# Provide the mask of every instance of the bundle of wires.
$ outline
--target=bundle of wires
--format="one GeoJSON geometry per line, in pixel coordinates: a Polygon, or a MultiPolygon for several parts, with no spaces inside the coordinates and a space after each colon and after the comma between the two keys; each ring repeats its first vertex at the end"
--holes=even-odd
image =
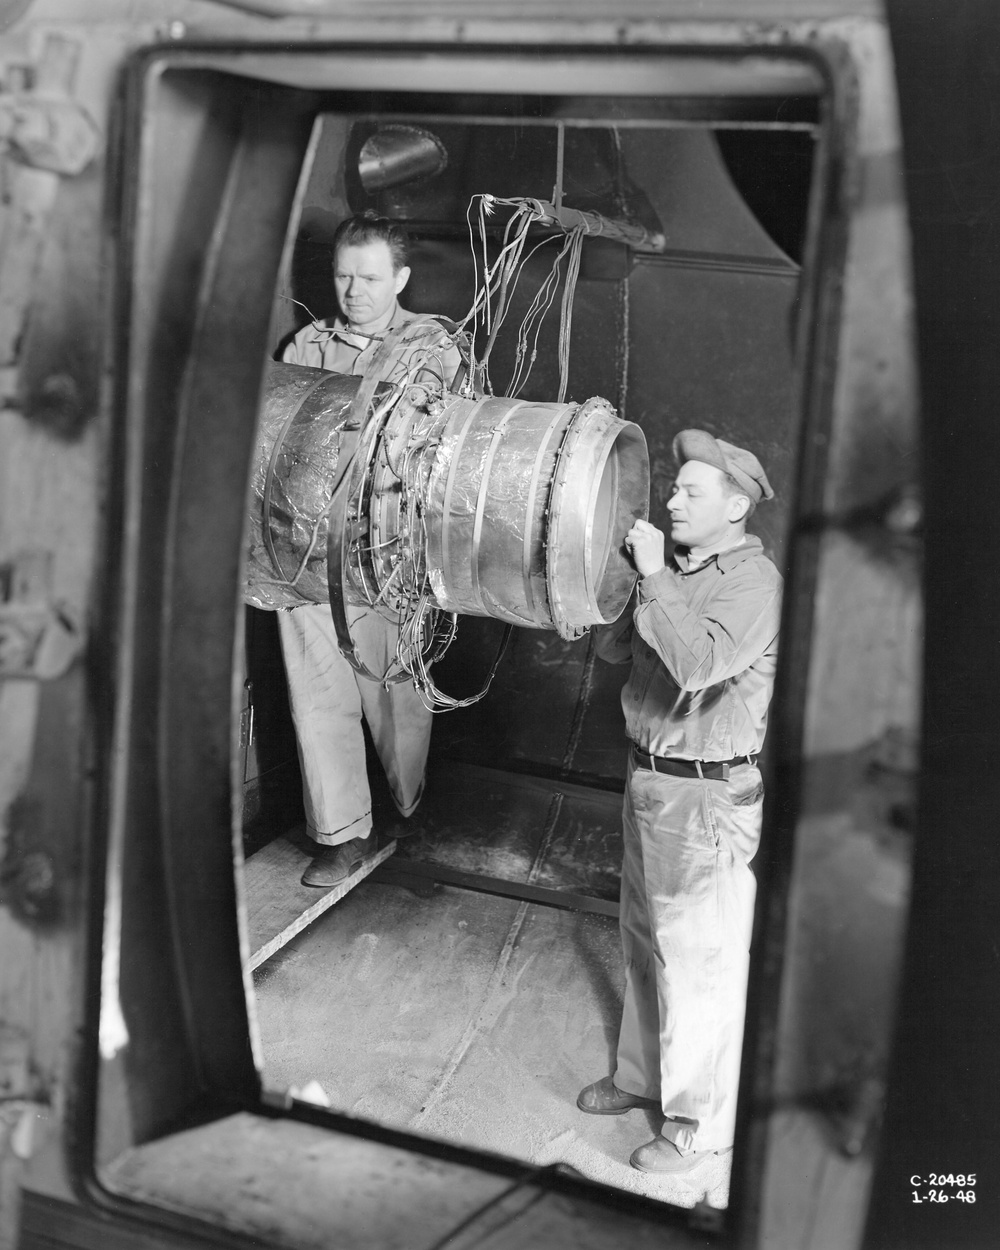
{"type": "Polygon", "coordinates": [[[487,693],[505,648],[509,630],[483,686],[473,695],[458,699],[443,692],[434,681],[431,668],[441,659],[456,636],[458,615],[436,607],[428,583],[425,554],[427,543],[423,489],[437,444],[435,433],[442,402],[436,385],[419,380],[429,374],[440,382],[444,365],[432,349],[411,354],[406,377],[369,418],[354,460],[360,466],[347,507],[349,517],[361,519],[369,508],[377,463],[380,456],[399,484],[399,529],[379,547],[396,547],[389,555],[391,571],[379,588],[367,577],[363,555],[373,556],[375,547],[351,546],[352,582],[370,609],[399,627],[395,655],[386,673],[374,675],[385,685],[410,678],[424,704],[433,712],[457,709],[477,702],[487,693]],[[389,446],[391,418],[400,400],[408,392],[407,411],[418,414],[412,420],[401,457],[394,462],[389,446]]]}
{"type": "Polygon", "coordinates": [[[547,275],[535,295],[518,328],[512,379],[501,393],[515,399],[522,393],[537,357],[540,330],[559,290],[562,260],[568,259],[561,303],[558,357],[560,380],[557,403],[566,399],[573,304],[585,227],[576,227],[565,234],[545,236],[524,254],[530,227],[547,216],[539,201],[528,198],[502,198],[483,193],[472,197],[466,212],[475,271],[476,285],[473,304],[459,328],[468,326],[482,390],[495,394],[489,374],[489,361],[499,333],[509,314],[514,294],[527,261],[542,247],[559,238],[562,244],[547,275]],[[489,255],[487,218],[499,207],[513,209],[504,228],[499,254],[491,267],[489,255]],[[472,216],[478,200],[478,245],[472,216]],[[481,355],[476,352],[479,334],[487,335],[481,355]]]}
{"type": "MultiPolygon", "coordinates": [[[[410,678],[426,706],[436,712],[468,706],[485,697],[511,635],[508,626],[486,681],[476,694],[458,700],[439,690],[430,670],[446,651],[457,634],[457,616],[436,607],[426,575],[426,537],[423,490],[434,449],[433,417],[440,412],[439,397],[446,390],[443,363],[433,346],[411,351],[405,377],[395,380],[396,390],[367,419],[355,459],[361,463],[347,515],[361,523],[371,498],[373,474],[380,454],[400,484],[399,531],[381,545],[397,547],[390,555],[391,571],[379,588],[367,578],[362,555],[373,555],[375,549],[351,545],[352,582],[370,609],[399,625],[395,660],[384,674],[374,675],[385,685],[410,678]],[[399,397],[414,386],[424,391],[424,402],[413,405],[425,414],[413,422],[399,463],[391,462],[387,431],[399,397]]],[[[471,344],[468,392],[495,394],[489,372],[490,358],[500,332],[509,317],[515,292],[528,260],[545,245],[558,240],[561,245],[517,329],[512,377],[501,394],[516,399],[524,391],[537,358],[540,332],[562,286],[558,348],[559,378],[558,403],[566,400],[573,307],[585,226],[544,237],[526,250],[530,228],[548,216],[537,199],[503,198],[483,193],[472,197],[467,214],[476,279],[473,305],[456,330],[467,333],[471,344]],[[487,219],[499,208],[511,208],[495,262],[490,264],[487,219]],[[478,203],[478,245],[472,217],[478,203]],[[478,351],[480,337],[486,335],[482,351],[478,351]]]]}

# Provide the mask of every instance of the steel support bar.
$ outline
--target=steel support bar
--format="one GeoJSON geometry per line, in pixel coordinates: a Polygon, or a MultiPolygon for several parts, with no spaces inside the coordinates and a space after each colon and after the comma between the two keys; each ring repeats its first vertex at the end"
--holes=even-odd
{"type": "Polygon", "coordinates": [[[434,864],[401,859],[379,867],[371,873],[370,880],[385,884],[409,885],[411,879],[416,884],[428,881],[560,908],[610,916],[618,918],[620,905],[616,901],[489,876],[465,872],[434,864]]]}

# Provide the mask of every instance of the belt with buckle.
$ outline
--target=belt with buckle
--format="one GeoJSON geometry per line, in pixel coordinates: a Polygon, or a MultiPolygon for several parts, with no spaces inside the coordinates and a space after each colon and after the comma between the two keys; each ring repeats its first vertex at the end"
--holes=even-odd
{"type": "Polygon", "coordinates": [[[651,755],[641,750],[633,744],[631,750],[636,767],[674,776],[712,780],[729,780],[730,768],[746,764],[755,765],[755,759],[749,755],[744,755],[725,761],[703,761],[651,755]]]}

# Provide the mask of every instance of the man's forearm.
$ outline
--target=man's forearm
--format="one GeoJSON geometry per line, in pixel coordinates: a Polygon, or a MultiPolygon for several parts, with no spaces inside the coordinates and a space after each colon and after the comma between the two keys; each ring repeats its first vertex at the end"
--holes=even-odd
{"type": "Polygon", "coordinates": [[[711,604],[710,612],[700,616],[691,610],[668,571],[664,570],[640,581],[639,604],[634,616],[634,625],[640,635],[657,654],[680,687],[686,690],[704,689],[744,672],[769,649],[777,634],[780,620],[780,592],[775,587],[747,585],[734,580],[711,604]]]}

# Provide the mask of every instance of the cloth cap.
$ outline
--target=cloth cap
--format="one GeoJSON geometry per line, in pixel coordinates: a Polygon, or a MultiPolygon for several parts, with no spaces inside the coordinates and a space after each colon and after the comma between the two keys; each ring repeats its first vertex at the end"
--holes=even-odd
{"type": "Polygon", "coordinates": [[[757,457],[749,451],[714,437],[705,431],[697,429],[686,429],[678,433],[673,440],[673,452],[679,466],[689,460],[695,460],[715,466],[732,477],[754,503],[774,498],[774,492],[757,457]]]}

